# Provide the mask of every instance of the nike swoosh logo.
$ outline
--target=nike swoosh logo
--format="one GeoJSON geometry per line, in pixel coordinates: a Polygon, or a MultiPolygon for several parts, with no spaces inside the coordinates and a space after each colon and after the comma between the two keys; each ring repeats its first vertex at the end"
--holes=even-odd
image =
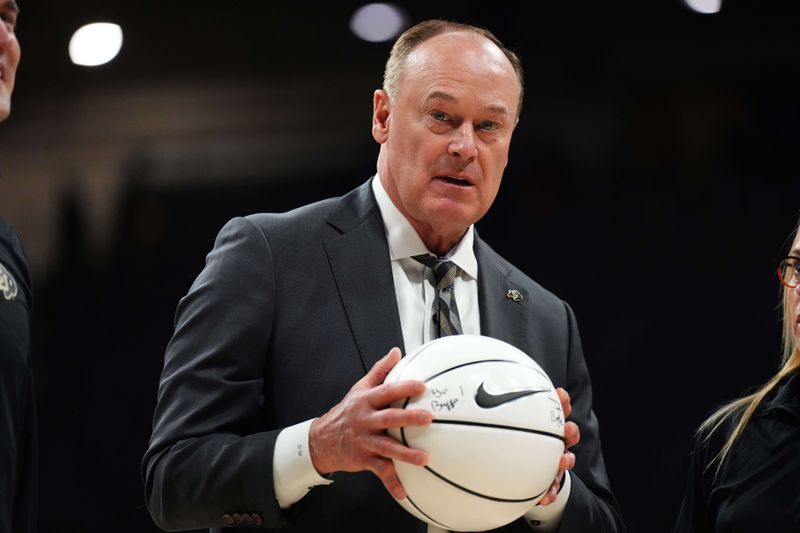
{"type": "Polygon", "coordinates": [[[485,390],[484,383],[481,383],[476,393],[475,398],[476,403],[479,407],[488,409],[497,407],[501,405],[523,397],[548,391],[548,389],[531,389],[511,392],[498,394],[492,394],[485,390]]]}

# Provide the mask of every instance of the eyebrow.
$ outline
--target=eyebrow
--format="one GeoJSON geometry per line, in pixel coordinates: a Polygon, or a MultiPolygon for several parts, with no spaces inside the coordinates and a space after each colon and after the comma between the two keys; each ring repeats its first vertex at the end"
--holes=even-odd
{"type": "Polygon", "coordinates": [[[18,5],[15,0],[5,0],[0,7],[4,9],[9,9],[13,11],[17,14],[19,14],[20,10],[18,5]]]}
{"type": "MultiPolygon", "coordinates": [[[[453,103],[457,102],[457,98],[450,94],[442,91],[434,91],[425,98],[426,104],[435,100],[443,100],[448,102],[453,103]]],[[[494,114],[507,115],[508,111],[506,107],[501,105],[489,105],[488,110],[494,114]]]]}

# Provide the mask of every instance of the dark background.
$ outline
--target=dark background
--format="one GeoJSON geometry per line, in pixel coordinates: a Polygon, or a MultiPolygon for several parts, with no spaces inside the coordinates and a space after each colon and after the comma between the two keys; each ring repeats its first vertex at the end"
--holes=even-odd
{"type": "MultiPolygon", "coordinates": [[[[798,8],[796,2],[724,1],[719,15],[698,15],[676,0],[652,2],[535,2],[523,9],[519,3],[450,2],[402,3],[412,22],[436,16],[485,25],[521,55],[526,69],[527,96],[500,196],[477,230],[495,249],[575,308],[591,375],[609,476],[631,532],[669,532],[680,505],[693,430],[713,408],[764,381],[777,369],[780,354],[779,291],[774,267],[800,217],[798,8]]],[[[245,80],[296,86],[299,104],[291,104],[299,128],[324,127],[325,149],[306,153],[307,160],[273,161],[282,170],[265,179],[258,172],[191,180],[192,161],[177,170],[189,179],[153,183],[148,177],[165,170],[140,152],[125,162],[121,195],[113,218],[112,245],[97,253],[88,241],[86,202],[66,188],[57,205],[57,235],[48,268],[37,268],[34,340],[40,412],[41,531],[132,532],[156,531],[145,509],[139,463],[147,444],[164,347],[170,337],[175,306],[201,268],[218,229],[232,216],[260,211],[282,211],[352,189],[372,174],[378,149],[369,135],[372,90],[378,87],[390,45],[365,43],[353,36],[346,25],[357,3],[229,1],[52,2],[21,0],[20,37],[23,53],[11,119],[0,128],[0,152],[43,108],[109,87],[138,86],[142,81],[209,80],[224,84],[245,80]],[[71,66],[64,51],[72,30],[91,20],[109,20],[122,24],[126,41],[118,60],[98,70],[71,66]]],[[[252,109],[267,129],[278,102],[252,109]]]]}

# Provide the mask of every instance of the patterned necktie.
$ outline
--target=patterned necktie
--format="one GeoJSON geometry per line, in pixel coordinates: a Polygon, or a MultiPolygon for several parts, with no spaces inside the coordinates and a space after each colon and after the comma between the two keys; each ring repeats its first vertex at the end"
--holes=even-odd
{"type": "Polygon", "coordinates": [[[431,254],[422,254],[412,258],[433,270],[437,293],[433,319],[436,326],[437,337],[462,334],[462,328],[454,291],[454,281],[458,268],[453,262],[439,260],[431,254]]]}

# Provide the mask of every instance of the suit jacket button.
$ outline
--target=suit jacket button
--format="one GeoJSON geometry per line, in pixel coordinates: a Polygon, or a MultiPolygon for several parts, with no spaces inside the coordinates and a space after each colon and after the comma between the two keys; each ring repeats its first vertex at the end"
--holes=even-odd
{"type": "Polygon", "coordinates": [[[234,513],[232,516],[233,519],[235,524],[240,525],[244,522],[243,521],[241,514],[237,513],[234,513]]]}
{"type": "Polygon", "coordinates": [[[255,513],[252,514],[253,523],[254,525],[259,526],[263,524],[263,522],[262,518],[259,514],[255,513]]]}
{"type": "Polygon", "coordinates": [[[235,522],[234,521],[233,517],[229,514],[224,514],[222,517],[223,522],[224,522],[229,525],[233,524],[235,522]]]}
{"type": "Polygon", "coordinates": [[[242,515],[242,518],[245,525],[252,525],[253,523],[253,519],[251,515],[246,513],[242,515]]]}

